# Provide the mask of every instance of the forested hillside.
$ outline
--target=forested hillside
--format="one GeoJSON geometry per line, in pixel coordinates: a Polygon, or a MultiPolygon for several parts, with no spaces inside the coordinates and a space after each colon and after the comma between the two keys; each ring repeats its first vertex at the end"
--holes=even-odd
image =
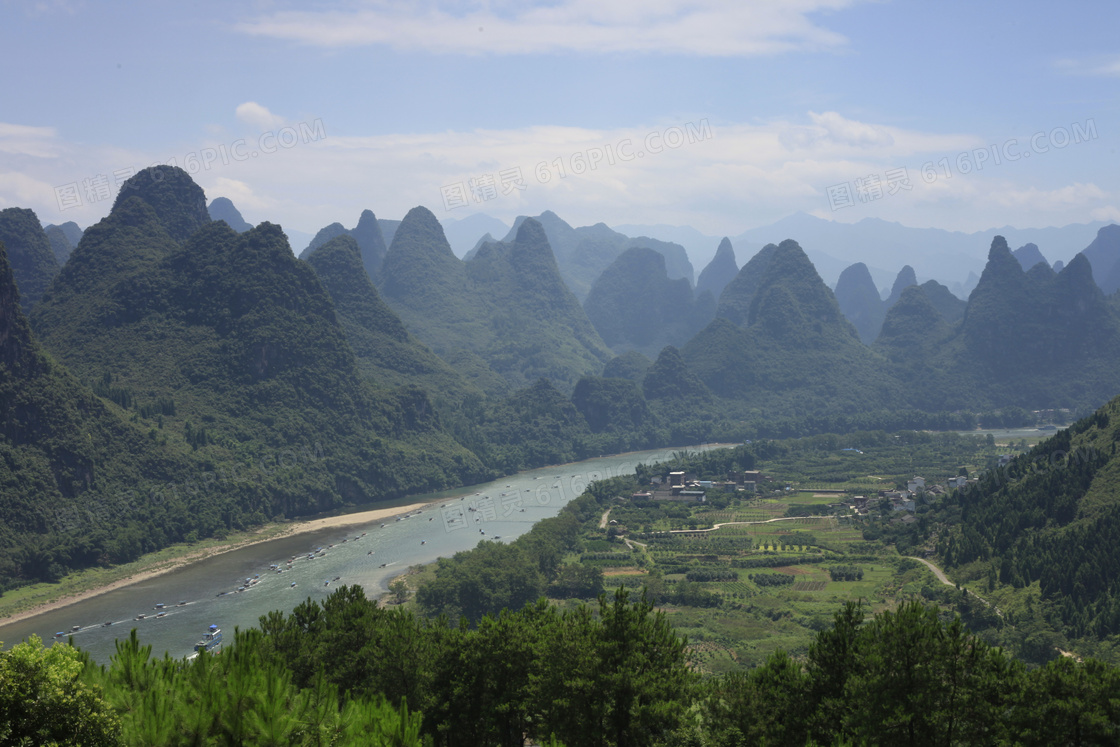
{"type": "MultiPolygon", "coordinates": [[[[265,521],[473,481],[504,472],[636,448],[874,428],[954,428],[1032,422],[1031,409],[1065,407],[1081,413],[1120,389],[1120,315],[1094,284],[1090,262],[1080,255],[1056,274],[1042,263],[1026,271],[997,236],[986,270],[967,305],[932,280],[919,287],[905,267],[875,343],[867,347],[796,241],[766,246],[736,273],[730,244],[722,244],[705,284],[726,281],[716,306],[668,269],[665,252],[625,243],[607,229],[572,229],[550,213],[541,216],[570,251],[608,242],[617,259],[595,282],[584,311],[567,285],[542,222],[520,220],[511,241],[483,243],[466,263],[454,256],[434,215],[417,207],[398,225],[364,213],[353,231],[342,229],[297,262],[280,228],[267,222],[239,233],[209,218],[203,191],[180,168],[154,167],[128,181],[108,217],[86,230],[31,312],[31,325],[45,349],[111,413],[201,476],[260,466],[260,479],[194,507],[198,519],[142,545],[148,549],[185,536],[207,536],[265,521]],[[312,455],[281,471],[268,469],[286,454],[312,455]],[[617,349],[628,351],[613,357],[587,314],[617,349]],[[391,248],[383,254],[383,227],[394,228],[391,248]]],[[[49,242],[27,211],[6,211],[8,231],[53,261],[49,242]]],[[[853,267],[853,303],[873,292],[866,272],[853,267]]],[[[10,578],[40,578],[51,563],[35,562],[10,578]]],[[[11,483],[33,496],[42,494],[23,470],[11,483]]],[[[78,560],[55,563],[56,571],[95,561],[91,551],[78,560]]],[[[12,445],[42,448],[40,435],[12,445]]],[[[216,203],[234,222],[236,208],[216,203]]]]}
{"type": "MultiPolygon", "coordinates": [[[[164,178],[143,171],[107,219],[89,229],[37,311],[34,326],[49,351],[98,394],[150,444],[169,450],[165,458],[182,460],[179,476],[133,476],[142,518],[169,480],[192,497],[175,499],[177,510],[190,513],[164,535],[142,521],[145,551],[191,536],[202,537],[267,521],[479,480],[492,473],[444,429],[425,391],[414,385],[373,387],[363,381],[331,300],[309,266],[295,259],[280,229],[266,222],[242,235],[205,217],[201,190],[168,169],[164,178]],[[252,477],[216,494],[198,486],[201,481],[221,482],[221,475],[252,473],[252,477]],[[164,227],[192,234],[180,244],[164,227]]],[[[38,449],[61,435],[54,424],[13,438],[13,446],[38,449]]],[[[49,500],[32,482],[19,481],[6,502],[22,493],[49,500]]],[[[123,524],[108,520],[104,530],[116,540],[125,535],[123,524]]],[[[26,387],[13,379],[14,397],[26,396],[26,387]]],[[[88,554],[64,568],[92,562],[88,554]]],[[[26,578],[42,577],[41,569],[21,574],[26,578]]],[[[41,534],[52,530],[45,523],[33,529],[41,534]]],[[[116,438],[98,446],[112,450],[116,438]]]]}
{"type": "Polygon", "coordinates": [[[21,305],[25,312],[35,305],[57,273],[60,265],[50,242],[37,217],[32,210],[18,208],[8,208],[0,211],[0,239],[8,248],[8,261],[20,291],[21,305]]]}
{"type": "Polygon", "coordinates": [[[222,509],[240,494],[245,499],[260,499],[260,487],[250,485],[236,491],[227,484],[208,485],[200,491],[198,468],[182,451],[147,432],[143,425],[127,422],[120,409],[106,402],[40,349],[21,310],[5,248],[0,245],[0,496],[0,591],[31,580],[56,580],[69,570],[97,563],[123,563],[172,542],[212,533],[223,523],[222,509]]]}
{"type": "Polygon", "coordinates": [[[408,214],[397,231],[379,273],[379,290],[415,336],[448,361],[458,361],[464,352],[483,361],[514,388],[525,387],[544,375],[568,391],[582,375],[598,373],[611,355],[570,290],[564,284],[541,224],[531,219],[521,223],[512,242],[486,244],[466,263],[454,256],[435,217],[424,208],[415,208],[408,214]]]}
{"type": "MultiPolygon", "coordinates": [[[[999,585],[1022,591],[1021,598],[1035,597],[1039,606],[1030,612],[1072,639],[1106,640],[1120,633],[1120,595],[1117,587],[1120,565],[1115,549],[1120,536],[1120,461],[1115,445],[1120,439],[1120,397],[1006,465],[987,471],[975,485],[956,491],[935,505],[925,521],[924,534],[946,566],[961,571],[963,578],[983,580],[993,592],[999,585]]],[[[1021,609],[1018,616],[1028,619],[1021,609]]]]}

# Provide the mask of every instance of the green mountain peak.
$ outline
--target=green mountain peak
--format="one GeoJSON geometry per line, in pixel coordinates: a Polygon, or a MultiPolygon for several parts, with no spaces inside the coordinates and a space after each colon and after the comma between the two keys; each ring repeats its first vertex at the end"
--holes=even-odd
{"type": "Polygon", "coordinates": [[[0,210],[0,239],[8,248],[9,261],[15,281],[19,287],[22,308],[26,311],[32,308],[40,299],[59,270],[59,265],[49,240],[33,210],[13,207],[0,210]]]}
{"type": "Polygon", "coordinates": [[[152,208],[161,224],[174,241],[181,243],[189,238],[197,229],[211,221],[207,208],[205,194],[185,170],[177,167],[161,165],[144,169],[128,179],[122,186],[113,206],[113,213],[132,197],[140,198],[152,208]]]}

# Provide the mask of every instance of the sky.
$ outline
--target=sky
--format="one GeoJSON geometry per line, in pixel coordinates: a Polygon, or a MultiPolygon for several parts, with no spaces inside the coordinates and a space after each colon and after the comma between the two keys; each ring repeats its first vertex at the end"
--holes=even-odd
{"type": "Polygon", "coordinates": [[[1120,6],[1106,2],[1009,2],[802,0],[557,0],[542,3],[379,0],[291,2],[0,0],[0,41],[6,57],[0,81],[0,207],[31,207],[45,224],[75,220],[83,229],[107,215],[120,182],[149,164],[172,163],[188,170],[210,198],[229,197],[251,223],[267,220],[308,234],[336,220],[352,228],[364,208],[391,220],[422,204],[444,221],[484,213],[506,221],[551,210],[572,224],[687,224],[708,235],[734,235],[800,211],[842,223],[877,217],[910,226],[975,231],[1009,225],[1024,228],[1120,219],[1120,46],[1115,42],[1120,6]]]}

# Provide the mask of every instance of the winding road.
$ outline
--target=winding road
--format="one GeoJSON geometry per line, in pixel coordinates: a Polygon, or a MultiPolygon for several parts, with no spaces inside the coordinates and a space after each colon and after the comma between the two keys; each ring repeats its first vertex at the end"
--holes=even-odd
{"type": "Polygon", "coordinates": [[[830,515],[814,515],[812,516],[780,517],[767,520],[748,521],[726,522],[715,524],[711,528],[696,529],[669,530],[669,534],[676,533],[686,533],[709,532],[715,531],[725,526],[740,525],[753,525],[784,521],[794,521],[804,519],[835,519],[835,517],[830,515]]]}
{"type": "Polygon", "coordinates": [[[943,584],[955,586],[957,585],[949,579],[942,570],[927,560],[918,557],[910,556],[903,556],[909,559],[915,560],[926,565],[943,584]]]}
{"type": "MultiPolygon", "coordinates": [[[[956,587],[958,585],[949,579],[942,570],[927,560],[913,556],[902,556],[910,559],[915,560],[926,565],[943,584],[956,587]]],[[[992,609],[1002,618],[1004,616],[1001,610],[974,592],[962,586],[965,592],[992,609]]]]}

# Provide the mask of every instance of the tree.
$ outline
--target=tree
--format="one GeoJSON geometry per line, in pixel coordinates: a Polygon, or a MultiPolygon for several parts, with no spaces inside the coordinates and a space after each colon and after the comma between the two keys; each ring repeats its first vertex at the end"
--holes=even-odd
{"type": "Polygon", "coordinates": [[[818,632],[809,648],[807,665],[809,684],[809,698],[812,710],[813,732],[818,742],[827,743],[835,736],[843,733],[843,720],[848,707],[845,693],[848,681],[857,668],[857,645],[860,629],[864,619],[862,603],[848,602],[834,617],[833,628],[818,632]]]}
{"type": "MultiPolygon", "coordinates": [[[[769,657],[764,665],[748,672],[733,672],[716,679],[710,684],[704,706],[706,719],[713,743],[730,747],[745,747],[749,745],[779,745],[792,747],[806,744],[809,724],[805,718],[809,713],[807,693],[810,683],[801,666],[784,651],[777,651],[769,657]]],[[[832,736],[840,732],[827,732],[825,744],[832,744],[832,736]]]]}
{"type": "Polygon", "coordinates": [[[88,656],[69,645],[58,643],[45,649],[40,638],[33,636],[0,655],[0,744],[66,745],[85,746],[116,745],[120,743],[120,721],[104,698],[100,688],[83,681],[83,673],[90,664],[88,656]]]}
{"type": "Polygon", "coordinates": [[[849,702],[859,704],[847,711],[844,725],[856,741],[900,745],[993,744],[1006,737],[1006,725],[1003,716],[1018,688],[1022,669],[1000,651],[967,634],[959,618],[945,625],[939,620],[937,609],[914,601],[903,604],[896,612],[883,612],[859,632],[856,648],[858,667],[848,678],[844,693],[849,702]]]}
{"type": "Polygon", "coordinates": [[[1120,731],[1120,672],[1094,659],[1083,664],[1067,657],[1062,657],[1032,672],[1013,713],[1019,743],[1032,746],[1114,744],[1120,731]]]}

